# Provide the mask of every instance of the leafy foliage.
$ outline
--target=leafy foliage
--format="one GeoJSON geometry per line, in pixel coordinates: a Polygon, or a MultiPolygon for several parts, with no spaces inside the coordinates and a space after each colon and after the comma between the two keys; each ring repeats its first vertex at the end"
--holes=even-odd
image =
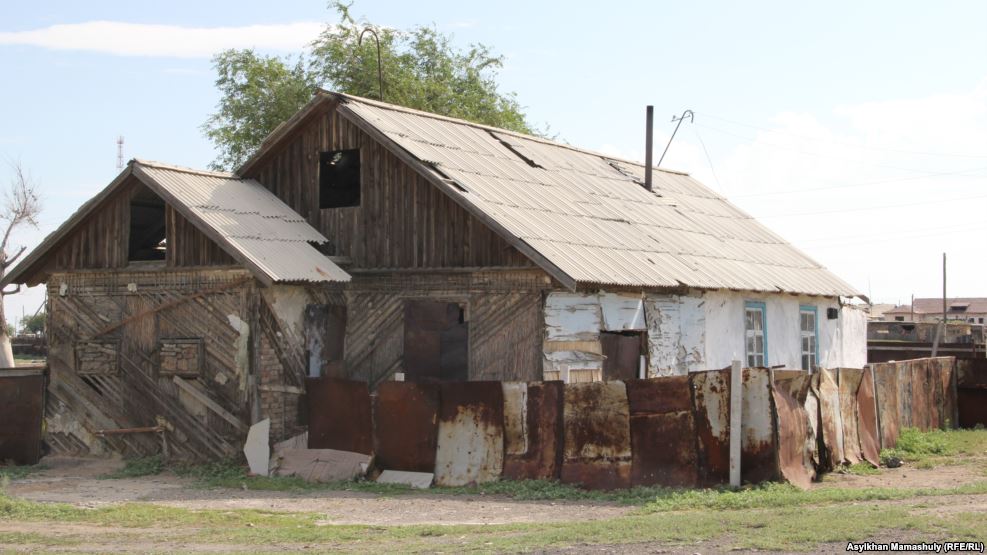
{"type": "Polygon", "coordinates": [[[35,334],[39,334],[44,331],[46,322],[46,314],[43,312],[36,313],[38,314],[23,317],[20,323],[24,332],[35,334]]]}
{"type": "Polygon", "coordinates": [[[376,46],[369,31],[359,40],[364,29],[371,29],[379,37],[383,78],[383,98],[386,102],[526,133],[533,133],[514,94],[498,92],[496,72],[503,64],[503,57],[494,54],[491,47],[475,43],[464,49],[455,48],[450,36],[440,32],[433,26],[416,26],[407,30],[397,30],[354,19],[350,13],[350,5],[337,2],[330,5],[339,15],[339,23],[327,25],[308,50],[297,57],[280,58],[260,55],[251,50],[227,50],[213,59],[217,75],[216,84],[221,94],[217,112],[211,115],[203,126],[203,130],[221,152],[212,165],[218,169],[232,169],[242,164],[260,145],[266,136],[307,102],[317,86],[321,85],[338,92],[373,98],[381,97],[376,46]]]}
{"type": "Polygon", "coordinates": [[[152,456],[130,459],[126,460],[123,468],[102,476],[102,478],[110,479],[133,478],[160,474],[165,468],[163,459],[159,456],[152,456]]]}

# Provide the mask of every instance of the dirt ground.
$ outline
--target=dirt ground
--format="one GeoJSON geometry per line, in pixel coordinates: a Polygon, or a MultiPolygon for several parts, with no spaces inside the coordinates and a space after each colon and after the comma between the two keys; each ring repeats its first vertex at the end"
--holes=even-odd
{"type": "Polygon", "coordinates": [[[394,525],[431,524],[497,524],[607,519],[623,515],[630,510],[627,506],[596,503],[533,501],[518,501],[488,496],[417,494],[386,497],[371,493],[323,490],[300,492],[259,491],[194,488],[193,481],[165,473],[156,476],[107,480],[100,477],[121,467],[122,463],[116,460],[59,458],[50,457],[41,461],[48,469],[11,483],[7,493],[20,498],[43,502],[57,502],[92,508],[116,503],[143,502],[192,509],[255,509],[280,511],[325,513],[327,521],[337,524],[394,525]]]}
{"type": "MultiPolygon", "coordinates": [[[[123,466],[121,461],[102,459],[48,458],[41,462],[47,469],[10,482],[7,491],[12,496],[32,501],[67,503],[78,507],[95,508],[134,502],[190,509],[234,510],[239,509],[314,513],[324,515],[316,525],[360,524],[379,527],[421,524],[450,525],[475,525],[566,522],[611,519],[632,513],[636,508],[611,503],[566,501],[520,501],[498,496],[431,494],[427,492],[388,496],[371,493],[324,490],[292,492],[197,488],[192,480],[168,473],[138,478],[106,479],[101,477],[123,466]]],[[[0,553],[33,551],[42,547],[52,552],[86,553],[91,552],[185,552],[208,553],[242,552],[250,546],[177,540],[167,528],[129,528],[65,522],[13,522],[0,520],[0,534],[27,535],[52,539],[51,545],[29,541],[24,545],[0,546],[0,553]],[[58,545],[59,538],[92,538],[91,542],[58,545]]],[[[877,487],[946,488],[985,480],[984,461],[973,464],[942,466],[930,470],[906,466],[898,469],[883,469],[875,475],[828,474],[823,482],[813,484],[812,488],[866,488],[877,487]]],[[[732,553],[729,536],[710,541],[674,546],[637,543],[614,545],[576,545],[551,551],[561,553],[732,553]]],[[[987,494],[923,497],[920,511],[935,518],[954,513],[987,513],[987,494]]],[[[263,552],[295,552],[300,546],[264,545],[263,552]]],[[[817,549],[828,552],[844,552],[845,545],[822,544],[817,549]]],[[[908,539],[908,532],[890,539],[900,541],[908,539]]],[[[302,549],[318,551],[324,548],[316,545],[302,549]]],[[[875,506],[898,501],[872,501],[875,506]]]]}

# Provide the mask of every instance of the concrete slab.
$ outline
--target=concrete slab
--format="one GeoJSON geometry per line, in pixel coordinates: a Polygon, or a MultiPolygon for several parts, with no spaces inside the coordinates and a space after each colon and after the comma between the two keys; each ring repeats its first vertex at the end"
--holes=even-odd
{"type": "Polygon", "coordinates": [[[250,427],[243,449],[245,455],[252,474],[267,476],[269,475],[269,470],[270,448],[269,443],[270,419],[264,419],[250,427]]]}
{"type": "Polygon", "coordinates": [[[432,473],[410,472],[406,471],[384,470],[376,480],[378,483],[407,485],[413,488],[420,489],[428,489],[431,485],[435,475],[432,473]]]}

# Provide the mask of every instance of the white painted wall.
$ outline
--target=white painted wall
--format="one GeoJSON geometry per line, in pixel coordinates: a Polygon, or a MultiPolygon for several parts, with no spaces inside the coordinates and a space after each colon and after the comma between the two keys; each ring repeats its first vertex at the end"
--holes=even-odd
{"type": "MultiPolygon", "coordinates": [[[[866,311],[850,306],[840,306],[838,299],[784,294],[759,294],[728,291],[696,291],[686,295],[644,295],[643,309],[649,344],[649,376],[681,375],[688,372],[728,367],[734,359],[745,361],[745,302],[750,301],[764,302],[766,311],[767,365],[801,368],[800,306],[816,306],[820,366],[827,368],[845,367],[862,368],[866,363],[866,311]],[[827,308],[837,308],[838,317],[831,320],[827,317],[827,308]]],[[[551,293],[546,300],[546,341],[571,341],[598,342],[600,329],[606,329],[605,317],[619,306],[624,323],[616,329],[641,329],[642,322],[635,315],[639,305],[624,295],[618,304],[614,296],[604,293],[597,294],[551,293]]]]}
{"type": "Polygon", "coordinates": [[[760,294],[726,291],[712,291],[698,294],[704,298],[706,329],[705,361],[708,368],[713,369],[727,367],[733,359],[745,360],[744,329],[744,308],[747,301],[765,302],[768,364],[772,366],[782,365],[796,369],[801,367],[800,330],[800,307],[804,305],[815,306],[818,314],[819,366],[827,368],[845,367],[862,368],[866,363],[866,312],[851,306],[841,306],[836,298],[809,297],[784,294],[760,294]],[[831,320],[827,317],[827,308],[837,308],[839,318],[831,320]]]}

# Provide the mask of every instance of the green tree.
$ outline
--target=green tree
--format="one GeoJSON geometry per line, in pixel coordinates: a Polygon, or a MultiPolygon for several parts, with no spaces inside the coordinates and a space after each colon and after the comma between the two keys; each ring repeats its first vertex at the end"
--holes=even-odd
{"type": "Polygon", "coordinates": [[[503,64],[503,57],[494,54],[488,46],[476,43],[463,50],[452,45],[451,37],[438,31],[434,26],[416,26],[407,30],[397,30],[355,20],[350,13],[350,5],[336,2],[329,5],[338,13],[339,23],[327,25],[308,50],[295,59],[259,55],[250,50],[228,50],[213,58],[221,97],[217,110],[203,126],[204,133],[213,141],[220,153],[212,166],[223,169],[233,169],[245,161],[260,145],[264,137],[307,102],[318,85],[340,92],[377,99],[380,94],[376,46],[369,32],[360,44],[359,38],[364,29],[372,29],[380,39],[384,101],[408,107],[526,133],[534,132],[514,94],[499,92],[496,81],[497,71],[503,64]]]}
{"type": "Polygon", "coordinates": [[[46,315],[43,311],[31,316],[24,316],[21,320],[20,324],[23,332],[34,334],[39,334],[44,331],[46,319],[46,315]]]}

